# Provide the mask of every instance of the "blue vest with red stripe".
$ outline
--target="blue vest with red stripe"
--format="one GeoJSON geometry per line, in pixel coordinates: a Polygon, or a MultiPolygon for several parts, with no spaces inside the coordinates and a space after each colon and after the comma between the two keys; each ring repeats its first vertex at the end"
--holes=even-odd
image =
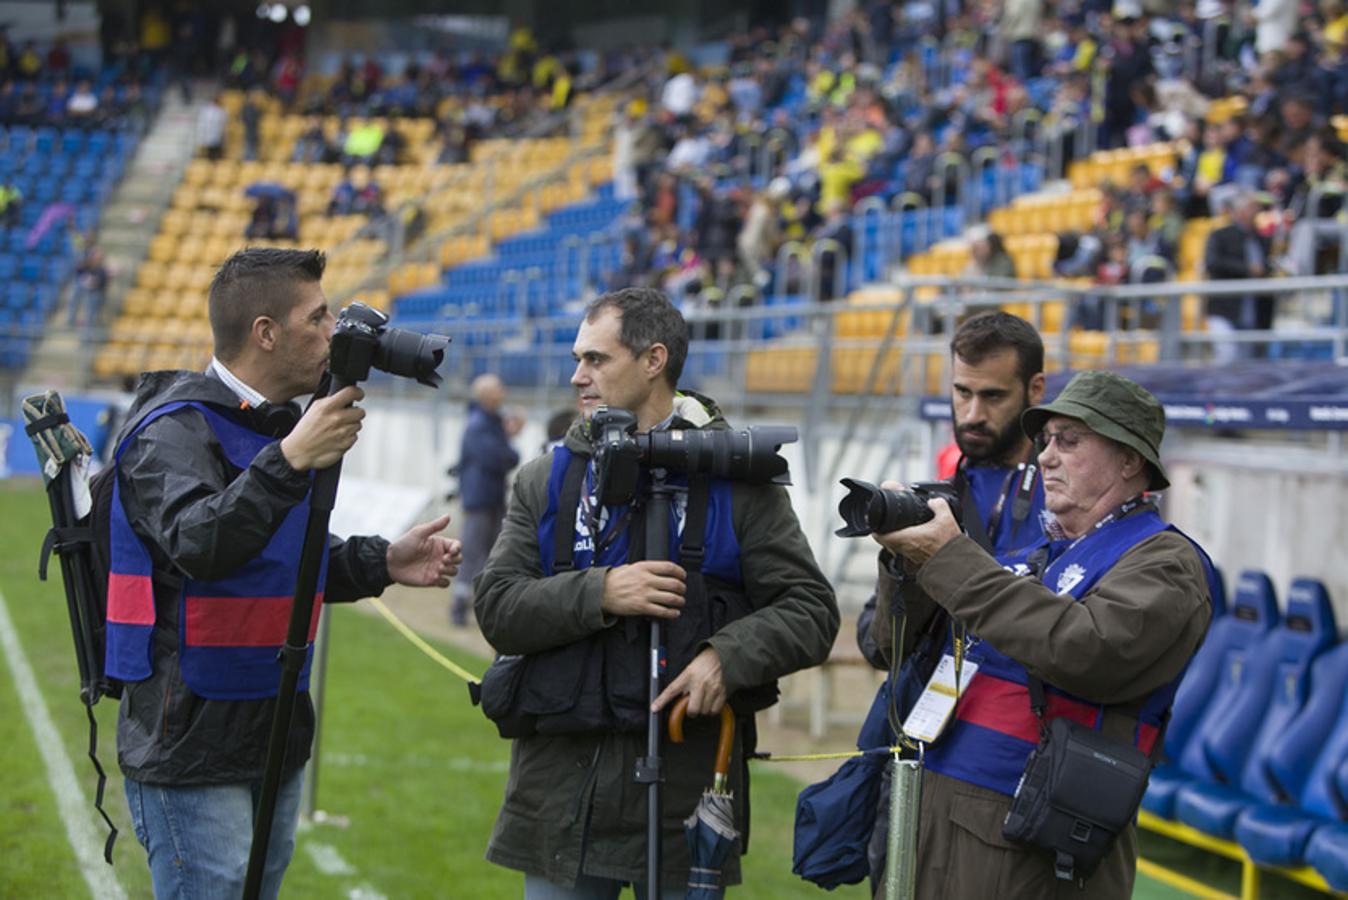
{"type": "MultiPolygon", "coordinates": [[[[184,681],[193,692],[209,700],[242,700],[275,697],[281,676],[277,655],[286,635],[309,510],[308,497],[291,509],[261,553],[220,580],[208,581],[185,578],[177,600],[179,664],[184,681]]],[[[130,524],[121,501],[120,487],[114,479],[111,520],[106,646],[106,674],[129,683],[148,679],[152,673],[152,635],[155,617],[152,557],[130,524]]],[[[273,438],[256,433],[203,403],[174,401],[150,413],[117,447],[118,460],[136,433],[157,418],[189,405],[201,412],[232,466],[244,470],[273,438]]],[[[310,649],[297,690],[307,690],[313,639],[320,612],[328,564],[328,550],[325,545],[309,632],[310,649]]]]}
{"type": "MultiPolygon", "coordinates": [[[[594,473],[592,462],[587,468],[581,506],[576,510],[573,528],[575,538],[572,565],[576,570],[599,566],[616,566],[629,562],[631,515],[635,514],[630,507],[606,507],[599,516],[599,536],[592,535],[588,518],[585,514],[586,498],[592,495],[594,473]],[[595,553],[597,540],[599,548],[598,559],[595,553]]],[[[733,529],[730,482],[713,478],[710,484],[706,525],[704,533],[705,553],[701,572],[737,585],[742,583],[738,540],[733,529]]],[[[548,488],[548,504],[537,528],[542,567],[546,576],[554,574],[554,529],[557,525],[563,480],[574,453],[562,445],[554,450],[548,488]]],[[[669,559],[679,561],[685,494],[679,493],[676,503],[670,503],[671,517],[669,559]]],[[[686,486],[687,475],[671,473],[667,481],[672,486],[686,486]]],[[[560,513],[564,519],[571,515],[567,510],[560,513]]]]}
{"type": "MultiPolygon", "coordinates": [[[[1031,709],[1025,667],[974,637],[965,657],[980,667],[961,697],[953,720],[925,754],[926,765],[933,771],[1012,796],[1029,755],[1040,740],[1040,722],[1031,709]]],[[[1133,547],[1158,533],[1174,529],[1166,525],[1152,508],[1109,522],[1076,541],[1048,541],[1049,561],[1042,578],[1045,585],[1078,601],[1133,547]]],[[[1138,711],[1133,743],[1144,752],[1149,754],[1182,675],[1148,695],[1138,711]]],[[[1046,720],[1064,716],[1090,728],[1100,729],[1106,707],[1072,695],[1046,684],[1046,720]]],[[[1046,544],[1041,544],[998,557],[1000,563],[1018,575],[1033,575],[1026,559],[1046,544]]],[[[947,634],[944,652],[953,653],[952,638],[947,634]]],[[[1199,550],[1200,557],[1208,567],[1205,555],[1199,550]]]]}

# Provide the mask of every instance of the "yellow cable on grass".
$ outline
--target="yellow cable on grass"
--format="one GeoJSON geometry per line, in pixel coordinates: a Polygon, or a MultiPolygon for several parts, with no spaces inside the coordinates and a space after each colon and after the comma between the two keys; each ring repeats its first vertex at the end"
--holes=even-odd
{"type": "Polygon", "coordinates": [[[757,762],[804,762],[855,758],[867,755],[883,754],[888,755],[898,752],[905,748],[895,747],[870,749],[865,751],[857,750],[840,752],[788,755],[781,755],[773,753],[752,756],[751,760],[757,762]]]}
{"type": "MultiPolygon", "coordinates": [[[[470,683],[480,683],[481,679],[458,665],[443,655],[428,643],[409,626],[400,619],[379,598],[368,598],[368,602],[378,611],[383,618],[424,654],[455,675],[470,683]]],[[[754,757],[754,761],[767,762],[783,762],[816,761],[854,758],[881,751],[876,750],[864,751],[853,750],[844,752],[792,755],[778,755],[774,754],[754,757]]],[[[885,753],[898,752],[902,747],[886,748],[885,753]]]]}
{"type": "Polygon", "coordinates": [[[450,672],[470,683],[480,683],[481,679],[461,667],[446,657],[429,644],[399,618],[378,598],[369,598],[369,601],[380,614],[397,630],[422,652],[450,672]]]}

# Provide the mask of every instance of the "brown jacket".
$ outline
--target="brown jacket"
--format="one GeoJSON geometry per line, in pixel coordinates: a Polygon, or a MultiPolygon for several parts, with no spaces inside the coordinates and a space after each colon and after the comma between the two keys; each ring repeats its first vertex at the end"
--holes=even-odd
{"type": "MultiPolygon", "coordinates": [[[[1199,554],[1185,537],[1167,530],[1146,539],[1127,552],[1080,601],[1056,594],[1037,580],[1011,574],[967,537],[952,539],[901,585],[908,616],[905,645],[941,606],[975,634],[1049,684],[1093,702],[1119,705],[1139,700],[1177,677],[1201,643],[1212,612],[1209,591],[1199,554]]],[[[1009,842],[1000,836],[1010,797],[928,771],[923,780],[919,847],[918,898],[1035,898],[1054,897],[1129,898],[1136,866],[1136,834],[1130,826],[1083,890],[1056,880],[1048,853],[1009,842]]],[[[873,634],[884,653],[892,648],[888,603],[879,603],[873,634]]],[[[1104,731],[1130,741],[1134,722],[1129,716],[1106,714],[1104,731]]],[[[898,582],[883,565],[878,596],[890,597],[898,582]]]]}

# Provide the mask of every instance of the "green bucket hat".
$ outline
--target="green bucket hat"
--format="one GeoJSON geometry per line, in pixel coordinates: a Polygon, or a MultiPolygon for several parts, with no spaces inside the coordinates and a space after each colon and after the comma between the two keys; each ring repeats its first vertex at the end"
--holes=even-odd
{"type": "Polygon", "coordinates": [[[1026,409],[1021,418],[1021,428],[1032,439],[1039,434],[1049,418],[1056,415],[1079,419],[1093,431],[1137,451],[1153,468],[1148,490],[1162,490],[1170,485],[1159,456],[1159,448],[1165,431],[1165,415],[1163,406],[1152,394],[1131,380],[1110,371],[1092,370],[1080,372],[1072,378],[1053,402],[1026,409]]]}

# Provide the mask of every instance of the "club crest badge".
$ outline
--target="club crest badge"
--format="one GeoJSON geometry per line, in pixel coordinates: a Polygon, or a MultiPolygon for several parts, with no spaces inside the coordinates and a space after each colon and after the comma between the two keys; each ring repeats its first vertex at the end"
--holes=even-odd
{"type": "Polygon", "coordinates": [[[1067,566],[1059,575],[1056,588],[1058,594],[1068,594],[1083,580],[1086,574],[1086,570],[1078,564],[1073,563],[1067,566]]]}

